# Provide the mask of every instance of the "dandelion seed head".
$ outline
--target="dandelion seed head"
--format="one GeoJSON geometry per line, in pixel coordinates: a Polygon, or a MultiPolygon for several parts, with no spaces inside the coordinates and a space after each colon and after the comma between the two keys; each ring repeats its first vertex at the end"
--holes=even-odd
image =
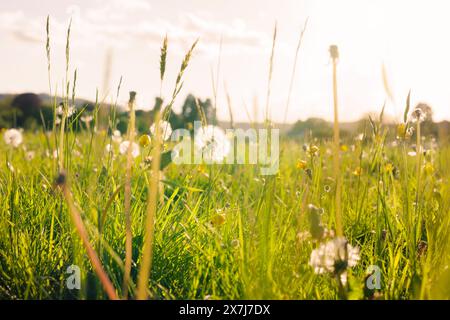
{"type": "Polygon", "coordinates": [[[169,122],[161,120],[157,123],[159,124],[153,123],[150,128],[150,131],[153,137],[155,137],[156,133],[156,126],[158,125],[159,131],[159,133],[164,141],[169,140],[172,134],[172,128],[169,122]]]}
{"type": "Polygon", "coordinates": [[[359,248],[351,246],[345,238],[341,237],[337,237],[327,242],[322,244],[316,249],[312,251],[309,264],[313,267],[315,273],[319,274],[328,273],[332,273],[338,275],[340,275],[346,272],[347,268],[356,266],[356,265],[360,259],[359,252],[359,248]]]}
{"type": "Polygon", "coordinates": [[[227,156],[231,149],[231,143],[227,138],[224,132],[220,127],[209,125],[201,128],[196,132],[194,139],[194,144],[197,149],[202,152],[204,160],[209,162],[211,161],[216,162],[220,162],[227,156]]]}
{"type": "MultiPolygon", "coordinates": [[[[122,142],[121,143],[119,146],[119,151],[121,155],[127,154],[128,150],[128,149],[130,146],[130,142],[126,140],[122,142]]],[[[139,156],[140,152],[139,146],[137,143],[133,142],[131,145],[131,153],[133,158],[135,158],[139,156]]]]}
{"type": "Polygon", "coordinates": [[[121,132],[118,130],[114,130],[112,136],[112,141],[116,143],[121,143],[122,141],[121,132]]]}
{"type": "Polygon", "coordinates": [[[13,129],[10,129],[6,130],[3,137],[5,142],[7,145],[11,145],[12,147],[17,148],[23,141],[23,137],[21,132],[17,129],[11,128],[13,129]]]}

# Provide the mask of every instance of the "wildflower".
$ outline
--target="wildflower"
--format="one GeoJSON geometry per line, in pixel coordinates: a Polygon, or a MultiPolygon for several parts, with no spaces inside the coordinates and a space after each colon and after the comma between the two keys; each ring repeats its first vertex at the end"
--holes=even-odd
{"type": "Polygon", "coordinates": [[[55,121],[55,125],[59,125],[61,123],[62,119],[60,117],[56,117],[55,121]]]}
{"type": "Polygon", "coordinates": [[[412,156],[413,157],[417,155],[416,151],[410,151],[406,154],[408,154],[408,156],[412,156]]]}
{"type": "Polygon", "coordinates": [[[316,249],[312,251],[309,264],[314,268],[314,272],[318,274],[331,273],[339,277],[342,282],[346,284],[347,276],[347,268],[356,266],[356,265],[360,258],[359,253],[359,248],[351,246],[346,239],[342,237],[337,237],[321,245],[316,249]]]}
{"type": "Polygon", "coordinates": [[[400,123],[397,127],[397,139],[403,139],[405,138],[406,130],[406,124],[402,123],[400,123]]]}
{"type": "Polygon", "coordinates": [[[340,148],[342,152],[347,152],[348,150],[348,146],[344,144],[343,146],[342,144],[340,148]]]}
{"type": "Polygon", "coordinates": [[[203,159],[208,162],[220,162],[227,156],[230,151],[231,147],[230,141],[226,137],[224,132],[220,127],[209,125],[201,128],[196,132],[194,139],[194,143],[197,148],[201,151],[203,155],[203,159]]]}
{"type": "Polygon", "coordinates": [[[403,123],[400,123],[397,127],[397,139],[402,140],[407,140],[411,138],[413,134],[414,130],[414,128],[412,127],[408,127],[407,124],[403,123]]]}
{"type": "Polygon", "coordinates": [[[142,147],[146,147],[151,144],[151,139],[149,135],[143,134],[145,135],[142,135],[139,139],[139,143],[142,147]]]}
{"type": "MultiPolygon", "coordinates": [[[[159,121],[158,123],[159,129],[159,133],[164,141],[169,140],[172,134],[172,128],[169,122],[165,121],[159,121]]],[[[155,136],[156,130],[156,123],[153,123],[150,128],[150,133],[151,131],[152,136],[155,136]]]]}
{"type": "Polygon", "coordinates": [[[112,141],[116,143],[121,143],[122,141],[121,132],[118,130],[114,130],[112,136],[112,141]]]}
{"type": "MultiPolygon", "coordinates": [[[[126,140],[127,141],[123,141],[119,146],[119,150],[120,154],[126,154],[128,151],[129,146],[130,148],[130,142],[126,140]]],[[[133,158],[134,158],[138,157],[140,153],[139,146],[137,143],[133,142],[131,145],[131,153],[133,158]]]]}
{"type": "Polygon", "coordinates": [[[225,222],[225,214],[219,213],[217,213],[212,217],[211,222],[213,225],[214,226],[219,226],[224,224],[225,222]]]}
{"type": "Polygon", "coordinates": [[[410,139],[412,136],[414,132],[414,127],[410,127],[406,130],[405,139],[410,139]]]}
{"type": "Polygon", "coordinates": [[[362,168],[361,167],[357,167],[353,172],[353,175],[358,176],[360,176],[362,172],[362,168]]]}
{"type": "Polygon", "coordinates": [[[304,160],[298,160],[298,161],[296,165],[297,169],[301,169],[304,170],[307,166],[307,162],[304,160]]]}
{"type": "Polygon", "coordinates": [[[5,132],[3,137],[6,144],[10,145],[15,148],[16,148],[21,144],[23,140],[22,133],[17,129],[11,128],[13,129],[9,129],[5,132]]]}
{"type": "Polygon", "coordinates": [[[65,111],[64,105],[65,104],[61,103],[60,104],[56,110],[57,115],[61,115],[65,114],[66,117],[71,117],[76,111],[76,107],[74,106],[69,106],[65,111]]]}
{"type": "Polygon", "coordinates": [[[411,115],[412,117],[413,122],[417,123],[418,121],[419,123],[424,121],[426,117],[424,112],[419,108],[415,108],[411,115]]]}
{"type": "Polygon", "coordinates": [[[384,168],[386,173],[390,174],[394,172],[394,167],[392,163],[387,163],[384,168]]]}

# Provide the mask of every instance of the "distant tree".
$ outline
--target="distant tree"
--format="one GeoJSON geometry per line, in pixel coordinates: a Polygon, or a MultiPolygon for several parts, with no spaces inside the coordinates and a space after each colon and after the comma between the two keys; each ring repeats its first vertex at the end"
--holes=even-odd
{"type": "Polygon", "coordinates": [[[310,118],[305,121],[300,120],[295,123],[290,131],[289,130],[288,136],[293,137],[303,137],[311,133],[313,137],[325,139],[333,137],[333,132],[332,128],[330,124],[324,120],[319,118],[310,118]]]}
{"type": "Polygon", "coordinates": [[[415,108],[421,110],[425,116],[421,127],[422,131],[421,133],[426,136],[426,135],[430,135],[437,136],[438,134],[438,129],[434,122],[433,121],[433,111],[431,106],[425,103],[418,103],[415,108]]]}
{"type": "Polygon", "coordinates": [[[12,107],[17,109],[17,116],[16,120],[17,122],[17,126],[29,128],[30,126],[35,127],[37,123],[36,119],[39,119],[39,112],[41,108],[42,102],[39,96],[33,93],[26,93],[17,95],[12,101],[11,104],[12,107]]]}
{"type": "Polygon", "coordinates": [[[17,110],[12,108],[11,107],[12,97],[7,96],[1,100],[0,101],[0,128],[9,128],[15,126],[15,120],[17,112],[17,110]]]}
{"type": "MultiPolygon", "coordinates": [[[[190,122],[191,125],[195,121],[200,121],[201,119],[198,108],[197,109],[195,98],[192,94],[189,94],[186,98],[182,108],[181,118],[186,128],[190,122]]],[[[200,106],[205,114],[208,124],[212,124],[216,123],[215,112],[210,99],[202,100],[198,99],[199,106],[200,106]]]]}

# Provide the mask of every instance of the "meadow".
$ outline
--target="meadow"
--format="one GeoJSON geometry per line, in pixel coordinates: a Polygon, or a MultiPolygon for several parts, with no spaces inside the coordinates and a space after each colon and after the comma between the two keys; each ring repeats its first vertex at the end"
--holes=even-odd
{"type": "MultiPolygon", "coordinates": [[[[115,131],[114,106],[108,116],[108,127],[102,128],[97,122],[102,102],[97,102],[95,111],[89,116],[82,110],[69,110],[76,91],[76,78],[68,75],[70,56],[69,28],[66,50],[67,63],[63,104],[54,106],[54,127],[35,132],[3,130],[0,145],[0,299],[347,299],[450,299],[450,148],[442,141],[420,133],[422,114],[409,106],[410,97],[406,99],[404,120],[397,125],[396,139],[387,138],[389,127],[385,126],[382,111],[377,119],[370,118],[370,125],[353,137],[339,139],[339,122],[335,122],[335,140],[321,140],[309,135],[300,140],[281,137],[278,173],[262,177],[258,165],[222,164],[175,165],[167,158],[173,145],[158,124],[142,134],[134,131],[134,93],[130,93],[128,131],[122,134],[115,131]],[[81,279],[80,290],[68,287],[68,278],[72,275],[69,266],[79,267],[81,279]],[[73,131],[73,118],[84,116],[89,126],[73,131]]],[[[182,62],[174,89],[156,123],[165,120],[182,87],[183,77],[195,48],[195,42],[182,62]]],[[[163,82],[167,44],[166,38],[161,49],[160,76],[163,82]]],[[[50,41],[48,37],[47,51],[50,58],[50,41]]]]}

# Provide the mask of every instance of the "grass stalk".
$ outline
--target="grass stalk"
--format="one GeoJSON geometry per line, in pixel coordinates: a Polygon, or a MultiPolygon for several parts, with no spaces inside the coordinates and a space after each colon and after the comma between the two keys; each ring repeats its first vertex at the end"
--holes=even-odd
{"type": "Polygon", "coordinates": [[[122,290],[124,299],[128,299],[128,288],[132,264],[132,231],[131,208],[131,187],[132,173],[133,159],[132,154],[133,144],[135,137],[135,113],[134,108],[136,92],[131,91],[128,104],[129,110],[129,114],[128,137],[127,137],[129,144],[127,152],[127,160],[126,167],[124,205],[126,235],[125,252],[125,270],[124,272],[122,290]]]}
{"type": "Polygon", "coordinates": [[[103,286],[104,289],[108,296],[112,300],[117,300],[118,298],[115,289],[108,276],[103,268],[100,260],[96,252],[90,242],[88,234],[86,230],[83,222],[80,213],[75,205],[74,201],[66,175],[64,172],[61,172],[57,179],[56,184],[57,186],[61,187],[63,195],[68,206],[69,212],[71,216],[72,221],[76,228],[78,234],[85,248],[90,261],[94,270],[103,286]]]}
{"type": "MultiPolygon", "coordinates": [[[[154,231],[158,197],[160,166],[161,140],[161,134],[159,126],[155,126],[155,143],[152,152],[151,177],[149,186],[148,187],[148,196],[146,214],[146,219],[144,233],[144,243],[142,253],[142,260],[138,276],[137,299],[140,300],[144,300],[148,298],[148,282],[150,275],[151,267],[152,263],[154,231]]],[[[156,123],[158,123],[160,119],[160,115],[156,114],[156,123]]]]}

